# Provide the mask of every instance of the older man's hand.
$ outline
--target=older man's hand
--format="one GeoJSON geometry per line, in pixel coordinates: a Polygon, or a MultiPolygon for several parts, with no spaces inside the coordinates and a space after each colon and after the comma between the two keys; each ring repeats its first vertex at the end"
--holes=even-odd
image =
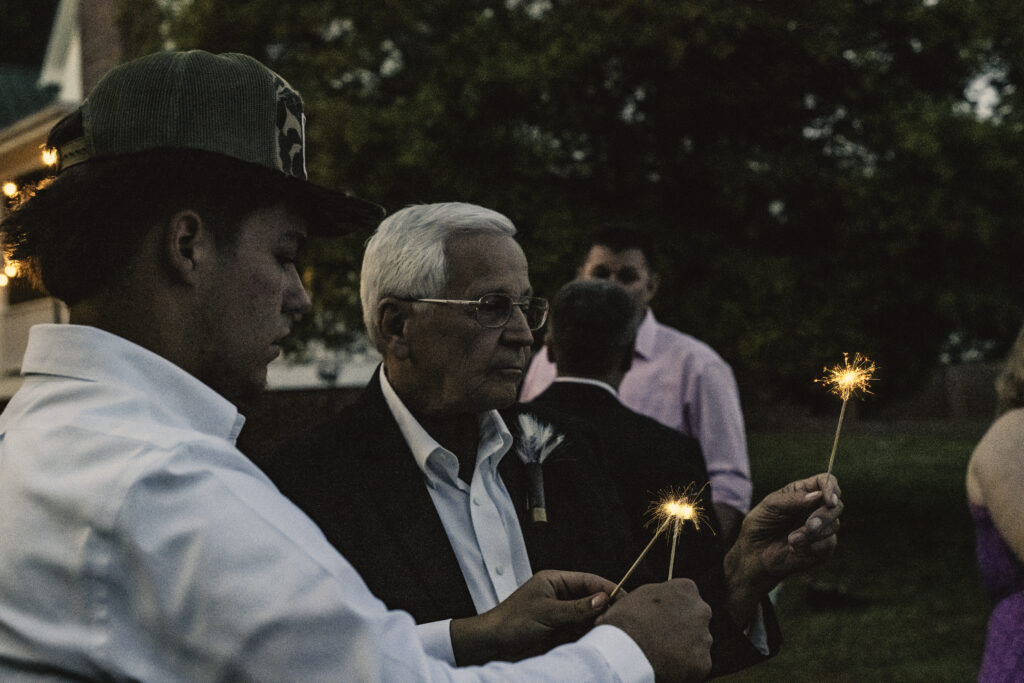
{"type": "Polygon", "coordinates": [[[820,474],[813,477],[793,482],[765,497],[747,516],[743,522],[737,540],[726,556],[724,566],[730,593],[729,605],[733,618],[740,624],[745,624],[758,600],[782,579],[821,563],[830,557],[838,542],[837,537],[843,506],[840,489],[834,475],[820,474]]]}
{"type": "Polygon", "coordinates": [[[614,589],[614,584],[598,576],[586,573],[543,570],[536,574],[496,607],[478,616],[451,621],[451,635],[456,661],[460,666],[485,663],[494,660],[514,661],[543,653],[558,645],[575,640],[592,627],[596,618],[606,609],[610,592],[614,589]]]}
{"type": "Polygon", "coordinates": [[[627,632],[642,650],[653,668],[659,682],[687,682],[704,680],[710,672],[712,664],[710,649],[713,641],[709,631],[709,626],[712,610],[701,598],[695,584],[688,579],[675,579],[664,583],[643,585],[616,601],[605,614],[598,618],[597,623],[614,625],[627,632]]]}

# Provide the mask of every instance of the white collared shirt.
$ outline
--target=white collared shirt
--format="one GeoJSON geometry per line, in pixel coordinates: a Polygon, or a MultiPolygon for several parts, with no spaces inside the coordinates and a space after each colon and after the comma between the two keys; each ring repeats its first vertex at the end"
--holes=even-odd
{"type": "Polygon", "coordinates": [[[603,389],[619,400],[618,392],[614,387],[607,383],[596,379],[570,376],[557,376],[553,379],[553,383],[572,383],[589,385],[598,387],[603,389]]]}
{"type": "Polygon", "coordinates": [[[32,328],[23,367],[26,380],[0,418],[0,680],[81,679],[202,682],[231,680],[374,681],[487,680],[494,681],[653,680],[653,673],[637,645],[620,629],[601,625],[577,642],[515,664],[496,662],[480,668],[456,669],[425,651],[408,613],[387,610],[309,518],[287,500],[232,443],[243,421],[231,404],[179,367],[135,344],[95,328],[67,325],[45,325],[32,328]]]}
{"type": "Polygon", "coordinates": [[[452,546],[478,614],[489,610],[505,599],[533,575],[515,507],[498,471],[498,464],[512,446],[512,436],[497,411],[489,411],[480,415],[478,453],[470,484],[459,478],[459,459],[427,433],[397,395],[382,370],[380,377],[383,395],[419,468],[423,471],[427,488],[452,546]]]}

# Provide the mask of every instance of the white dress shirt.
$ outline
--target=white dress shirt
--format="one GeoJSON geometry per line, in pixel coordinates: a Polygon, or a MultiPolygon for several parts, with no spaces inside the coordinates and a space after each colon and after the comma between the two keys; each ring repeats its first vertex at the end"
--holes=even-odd
{"type": "Polygon", "coordinates": [[[597,627],[579,641],[524,662],[458,669],[425,653],[409,614],[387,610],[309,519],[282,495],[233,444],[243,421],[231,404],[180,368],[135,344],[97,329],[67,325],[34,326],[22,367],[27,379],[0,419],[0,681],[88,679],[159,681],[204,681],[653,680],[653,673],[636,644],[620,629],[597,627]]]}
{"type": "Polygon", "coordinates": [[[400,400],[382,370],[380,377],[383,395],[417,464],[424,473],[427,488],[452,546],[478,613],[492,609],[533,575],[514,504],[498,472],[498,464],[512,446],[512,436],[497,411],[488,411],[480,416],[480,435],[476,462],[469,485],[459,477],[459,459],[429,435],[400,400]]]}

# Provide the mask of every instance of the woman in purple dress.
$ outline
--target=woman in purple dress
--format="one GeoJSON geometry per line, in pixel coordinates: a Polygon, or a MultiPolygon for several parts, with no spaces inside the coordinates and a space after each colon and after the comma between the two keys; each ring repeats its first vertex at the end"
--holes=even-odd
{"type": "Polygon", "coordinates": [[[966,480],[968,504],[975,523],[979,572],[985,588],[995,602],[989,621],[979,680],[983,683],[1018,681],[1024,680],[1024,497],[1024,352],[1024,328],[1022,328],[1003,371],[997,381],[998,417],[976,447],[969,462],[966,480]]]}

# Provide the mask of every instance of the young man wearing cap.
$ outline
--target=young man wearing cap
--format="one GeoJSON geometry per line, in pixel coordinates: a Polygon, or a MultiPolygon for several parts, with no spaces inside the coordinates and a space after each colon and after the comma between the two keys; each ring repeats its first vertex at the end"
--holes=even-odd
{"type": "Polygon", "coordinates": [[[708,610],[686,580],[645,587],[606,608],[609,583],[594,576],[555,572],[539,575],[492,612],[421,633],[404,613],[387,611],[310,520],[285,499],[233,445],[243,420],[228,399],[263,388],[267,367],[296,316],[310,306],[293,261],[307,233],[332,234],[380,217],[376,206],[310,185],[305,178],[301,100],[285,81],[250,57],[193,52],[150,55],[112,70],[77,111],[55,127],[47,143],[61,154],[60,175],[0,223],[6,249],[30,266],[50,293],[68,303],[72,324],[33,327],[22,368],[27,379],[0,419],[0,680],[39,678],[139,680],[524,680],[581,679],[608,680],[693,680],[708,671],[708,610]],[[464,671],[451,665],[541,650],[565,637],[551,623],[580,628],[600,616],[603,623],[581,639],[534,659],[464,671]]]}

